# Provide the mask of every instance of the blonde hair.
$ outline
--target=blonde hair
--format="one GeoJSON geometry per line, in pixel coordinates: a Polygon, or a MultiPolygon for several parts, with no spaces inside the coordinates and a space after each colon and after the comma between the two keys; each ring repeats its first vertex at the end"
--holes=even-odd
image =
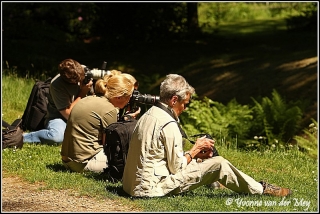
{"type": "Polygon", "coordinates": [[[109,70],[111,71],[107,73],[109,74],[103,75],[105,76],[101,79],[97,80],[95,84],[95,88],[94,90],[96,95],[100,96],[104,96],[107,90],[105,81],[110,77],[107,76],[113,75],[117,75],[122,73],[121,71],[115,70],[109,70]]]}
{"type": "Polygon", "coordinates": [[[123,96],[131,96],[133,92],[134,88],[134,83],[133,83],[131,78],[128,76],[129,74],[120,73],[113,70],[110,74],[106,75],[101,79],[97,80],[96,84],[95,85],[95,93],[99,96],[104,96],[108,98],[118,97],[123,96]]]}
{"type": "MultiPolygon", "coordinates": [[[[109,72],[114,75],[121,74],[122,72],[118,70],[110,70],[109,72]]],[[[103,78],[108,76],[110,74],[106,74],[103,78]]]]}
{"type": "Polygon", "coordinates": [[[105,96],[105,95],[107,91],[106,82],[110,77],[110,75],[121,75],[129,79],[135,87],[135,84],[137,84],[137,80],[131,75],[127,73],[122,73],[121,71],[117,70],[110,70],[110,73],[106,74],[103,78],[104,79],[99,79],[95,84],[95,94],[99,96],[105,96]]]}
{"type": "Polygon", "coordinates": [[[136,79],[131,75],[127,73],[123,73],[123,75],[124,75],[133,83],[134,87],[137,87],[138,85],[138,83],[136,79]]]}

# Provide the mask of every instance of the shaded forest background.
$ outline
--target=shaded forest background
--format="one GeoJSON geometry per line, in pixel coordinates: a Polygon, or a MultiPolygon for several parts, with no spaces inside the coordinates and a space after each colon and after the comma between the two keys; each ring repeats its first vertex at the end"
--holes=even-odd
{"type": "Polygon", "coordinates": [[[317,87],[318,39],[317,35],[318,17],[318,3],[312,3],[219,3],[62,3],[2,2],[2,72],[16,73],[19,77],[45,79],[56,74],[58,62],[70,57],[91,68],[100,68],[103,61],[107,61],[107,70],[116,69],[133,74],[140,83],[139,92],[157,95],[159,84],[167,73],[180,73],[195,87],[197,94],[225,104],[234,98],[240,103],[245,104],[251,101],[251,97],[269,96],[274,88],[288,100],[306,99],[309,103],[304,122],[308,124],[311,118],[317,119],[317,87]]]}

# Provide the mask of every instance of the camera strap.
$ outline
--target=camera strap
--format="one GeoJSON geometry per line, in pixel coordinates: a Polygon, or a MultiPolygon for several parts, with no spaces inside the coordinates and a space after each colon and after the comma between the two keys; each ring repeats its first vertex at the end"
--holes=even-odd
{"type": "Polygon", "coordinates": [[[179,129],[183,138],[188,139],[187,135],[186,134],[178,122],[174,116],[172,112],[169,108],[165,107],[164,105],[159,102],[155,102],[157,103],[153,106],[155,106],[163,110],[169,114],[177,123],[179,129]]]}
{"type": "MultiPolygon", "coordinates": [[[[195,144],[195,141],[193,141],[189,139],[184,131],[178,122],[175,118],[171,110],[159,102],[155,102],[157,103],[153,106],[155,106],[160,108],[169,114],[177,123],[179,129],[183,138],[187,139],[190,143],[195,144]]],[[[212,139],[212,137],[208,134],[199,134],[197,135],[193,135],[192,137],[202,136],[206,136],[208,138],[212,139]]],[[[213,157],[215,156],[219,156],[219,154],[216,148],[214,146],[213,153],[213,157]]]]}

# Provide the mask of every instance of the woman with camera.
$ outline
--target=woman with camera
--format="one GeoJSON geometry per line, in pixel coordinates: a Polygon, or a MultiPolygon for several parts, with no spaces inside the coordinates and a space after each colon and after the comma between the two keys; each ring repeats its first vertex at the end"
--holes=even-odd
{"type": "MultiPolygon", "coordinates": [[[[118,116],[119,110],[125,107],[129,101],[134,89],[134,84],[133,79],[135,80],[131,75],[118,72],[111,72],[102,79],[97,80],[95,87],[95,93],[99,95],[88,96],[79,101],[74,107],[68,119],[61,150],[62,162],[66,168],[76,172],[90,171],[99,172],[103,172],[103,169],[107,167],[107,158],[103,150],[103,143],[105,139],[104,129],[110,124],[118,121],[118,116]]],[[[134,117],[141,112],[138,111],[130,115],[134,117]]]]}

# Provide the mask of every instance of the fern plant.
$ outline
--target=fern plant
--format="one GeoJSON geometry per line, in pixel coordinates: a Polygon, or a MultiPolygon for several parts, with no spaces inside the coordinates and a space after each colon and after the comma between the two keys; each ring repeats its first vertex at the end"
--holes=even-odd
{"type": "Polygon", "coordinates": [[[312,122],[309,126],[308,128],[303,129],[304,135],[300,136],[297,135],[293,137],[297,142],[297,144],[300,149],[300,151],[305,152],[311,157],[315,159],[317,159],[318,155],[318,123],[312,117],[312,122]]]}
{"type": "Polygon", "coordinates": [[[287,145],[290,141],[296,132],[299,128],[299,122],[302,118],[302,111],[300,107],[298,102],[292,102],[286,103],[275,89],[274,89],[272,93],[272,100],[267,97],[262,98],[260,103],[252,97],[252,99],[256,105],[253,108],[254,112],[254,116],[256,120],[254,126],[252,130],[255,134],[262,135],[266,136],[268,145],[273,145],[280,146],[287,145]]]}
{"type": "Polygon", "coordinates": [[[216,102],[206,97],[200,100],[195,95],[192,101],[188,108],[188,110],[183,112],[180,116],[181,123],[183,127],[189,135],[200,133],[208,133],[214,137],[215,137],[219,145],[225,145],[228,147],[236,148],[241,147],[247,137],[249,132],[251,128],[252,114],[252,110],[249,106],[245,105],[239,105],[235,99],[231,100],[227,105],[223,105],[222,103],[216,102]]]}

